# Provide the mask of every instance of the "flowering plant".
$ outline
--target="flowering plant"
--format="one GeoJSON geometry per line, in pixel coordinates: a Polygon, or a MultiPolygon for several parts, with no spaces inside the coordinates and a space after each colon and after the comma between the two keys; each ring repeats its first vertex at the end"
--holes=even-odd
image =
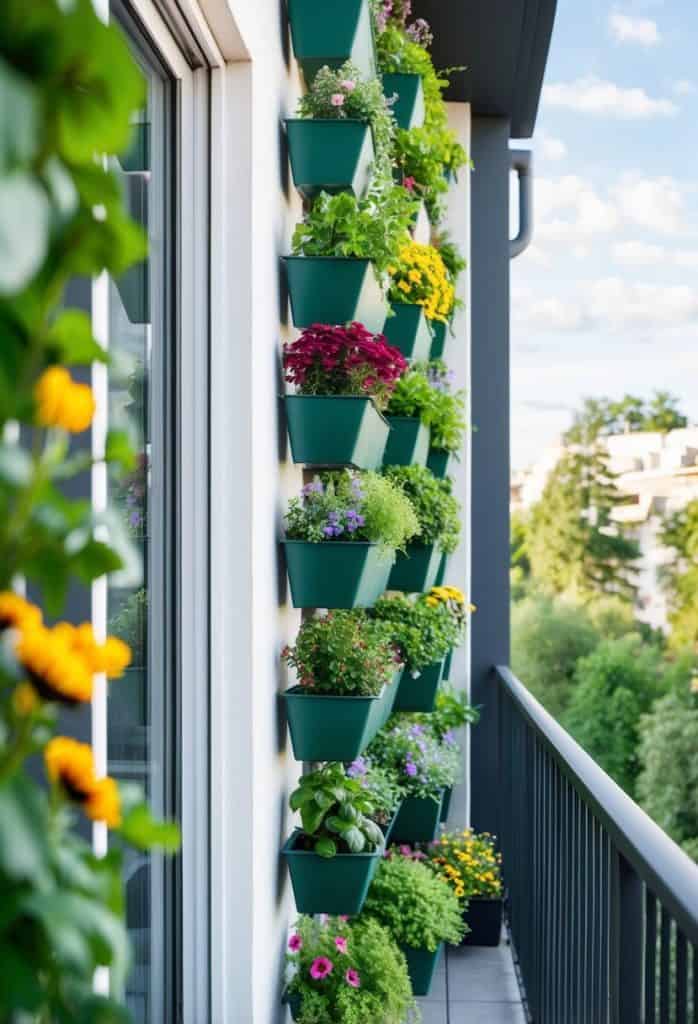
{"type": "Polygon", "coordinates": [[[397,381],[406,370],[407,362],[400,351],[387,343],[383,335],[374,335],[358,322],[345,326],[332,326],[316,324],[302,332],[298,339],[284,345],[283,358],[286,381],[294,385],[298,393],[304,395],[364,395],[372,397],[377,407],[382,410],[387,404],[397,381]]]}
{"type": "Polygon", "coordinates": [[[411,856],[391,856],[383,859],[379,865],[369,890],[363,913],[376,919],[386,928],[399,945],[434,952],[441,942],[460,943],[466,931],[461,906],[451,889],[423,863],[411,856]]]}
{"type": "Polygon", "coordinates": [[[475,610],[475,606],[467,602],[464,594],[459,588],[447,585],[439,585],[431,588],[429,592],[423,597],[425,603],[433,608],[444,607],[451,617],[459,632],[459,643],[462,642],[469,614],[475,610]]]}
{"type": "Polygon", "coordinates": [[[504,893],[501,875],[501,854],[496,852],[495,839],[488,833],[477,834],[468,829],[458,832],[445,832],[441,838],[426,846],[427,862],[440,877],[449,883],[458,899],[467,900],[474,897],[499,898],[504,893]]]}
{"type": "Polygon", "coordinates": [[[301,843],[303,847],[312,850],[321,857],[329,859],[340,853],[370,853],[378,849],[383,843],[383,833],[371,817],[375,808],[370,795],[360,783],[346,774],[343,766],[338,763],[328,763],[318,770],[302,776],[298,787],[290,796],[289,803],[292,810],[300,812],[302,826],[301,843]]]}
{"type": "Polygon", "coordinates": [[[439,252],[433,246],[410,242],[400,250],[397,262],[387,269],[391,277],[390,297],[392,301],[421,305],[428,320],[447,322],[452,313],[455,301],[455,290],[439,252]]]}
{"type": "Polygon", "coordinates": [[[392,639],[392,632],[386,624],[369,618],[363,610],[335,610],[323,616],[306,620],[301,626],[294,646],[284,648],[282,658],[297,671],[301,687],[318,694],[365,696],[377,695],[385,685],[390,683],[401,662],[392,639]]]}
{"type": "Polygon", "coordinates": [[[303,488],[300,499],[291,499],[286,517],[287,538],[314,542],[359,541],[377,543],[388,549],[400,549],[420,530],[415,512],[400,486],[373,472],[356,472],[347,470],[330,472],[317,477],[303,488]]]}
{"type": "Polygon", "coordinates": [[[390,721],[376,736],[369,746],[367,753],[368,758],[391,773],[401,787],[405,795],[439,800],[443,789],[454,785],[459,775],[459,749],[455,743],[443,744],[437,741],[429,729],[406,718],[398,717],[390,721]]]}
{"type": "Polygon", "coordinates": [[[421,465],[412,466],[389,466],[384,469],[384,476],[401,488],[411,503],[419,524],[419,542],[426,545],[436,544],[446,553],[452,553],[458,545],[461,526],[459,516],[460,507],[452,492],[452,485],[449,479],[437,479],[431,471],[421,465]]]}
{"type": "Polygon", "coordinates": [[[420,718],[423,724],[429,725],[437,738],[442,742],[455,742],[455,731],[467,724],[476,724],[479,719],[479,711],[469,704],[466,693],[461,690],[457,690],[448,683],[442,683],[436,698],[434,711],[427,715],[423,714],[420,718]]]}
{"type": "Polygon", "coordinates": [[[388,932],[374,919],[362,916],[350,922],[346,918],[322,916],[318,919],[300,917],[288,942],[286,1000],[296,1004],[295,1016],[299,1024],[386,1024],[404,1024],[418,1019],[405,959],[388,932]]]}
{"type": "Polygon", "coordinates": [[[402,799],[402,794],[400,786],[392,775],[384,769],[373,763],[366,756],[359,756],[347,767],[347,775],[352,778],[357,779],[369,794],[374,804],[373,819],[382,825],[387,825],[395,812],[402,799]]]}
{"type": "Polygon", "coordinates": [[[441,359],[417,363],[397,381],[390,398],[387,409],[387,415],[419,417],[430,429],[430,443],[432,448],[452,452],[457,456],[461,446],[464,432],[467,426],[464,414],[465,398],[463,391],[452,393],[453,374],[441,359]]]}
{"type": "Polygon", "coordinates": [[[405,661],[408,671],[416,675],[427,666],[442,659],[460,641],[460,628],[449,614],[447,608],[439,604],[435,606],[423,599],[395,593],[382,597],[375,604],[371,612],[373,616],[390,626],[393,640],[405,661]]]}

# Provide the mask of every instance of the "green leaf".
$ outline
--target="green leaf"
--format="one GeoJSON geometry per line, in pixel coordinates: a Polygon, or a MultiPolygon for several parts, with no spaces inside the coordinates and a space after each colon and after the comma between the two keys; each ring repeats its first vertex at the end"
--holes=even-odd
{"type": "Polygon", "coordinates": [[[342,834],[354,827],[353,821],[343,819],[335,815],[328,817],[325,821],[326,827],[331,831],[342,834]]]}
{"type": "Polygon", "coordinates": [[[324,790],[317,790],[314,794],[315,803],[324,810],[326,810],[334,804],[335,800],[331,794],[324,790]]]}
{"type": "Polygon", "coordinates": [[[0,443],[0,482],[13,488],[23,488],[27,486],[32,476],[33,468],[31,457],[24,448],[18,445],[0,443]]]}
{"type": "Polygon", "coordinates": [[[48,246],[50,225],[50,205],[45,192],[33,176],[27,173],[16,172],[5,177],[0,188],[0,294],[9,295],[22,289],[38,271],[44,260],[48,246]]]}
{"type": "Polygon", "coordinates": [[[301,818],[303,829],[307,834],[312,835],[318,830],[324,819],[325,810],[312,804],[306,804],[301,809],[301,818]]]}
{"type": "Polygon", "coordinates": [[[352,826],[351,828],[342,833],[342,838],[347,844],[352,853],[359,853],[363,851],[366,845],[365,837],[359,828],[352,826]]]}
{"type": "Polygon", "coordinates": [[[329,859],[334,857],[337,852],[337,848],[335,842],[328,837],[322,837],[315,842],[314,851],[320,856],[329,859]]]}
{"type": "Polygon", "coordinates": [[[168,853],[175,853],[179,848],[181,839],[179,827],[173,822],[161,821],[154,818],[147,803],[143,802],[130,810],[124,817],[118,832],[125,841],[140,849],[150,849],[156,847],[168,853]]]}
{"type": "Polygon", "coordinates": [[[315,793],[311,788],[301,786],[292,793],[289,800],[290,808],[295,811],[299,810],[303,805],[315,800],[314,799],[315,793]]]}
{"type": "Polygon", "coordinates": [[[40,1008],[43,998],[41,986],[37,977],[37,971],[26,956],[12,945],[3,943],[0,947],[0,962],[2,966],[0,973],[0,1006],[5,1012],[22,1010],[28,1013],[34,1013],[40,1008]]]}
{"type": "Polygon", "coordinates": [[[108,432],[106,441],[105,456],[108,462],[118,464],[126,472],[131,471],[136,467],[136,455],[127,430],[115,429],[108,432]]]}
{"type": "Polygon", "coordinates": [[[56,361],[70,365],[75,364],[88,365],[95,361],[108,362],[108,354],[93,336],[90,319],[85,312],[75,309],[69,309],[59,314],[49,330],[47,344],[51,348],[56,361]]]}
{"type": "Polygon", "coordinates": [[[66,540],[66,549],[71,557],[71,563],[73,570],[83,582],[89,583],[107,573],[111,573],[121,568],[123,564],[122,560],[110,546],[90,536],[85,538],[83,531],[75,531],[66,540]]]}
{"type": "Polygon", "coordinates": [[[36,152],[38,140],[37,96],[29,80],[21,76],[7,64],[5,60],[0,59],[0,94],[4,98],[0,108],[0,174],[4,174],[18,166],[28,164],[36,152]]]}
{"type": "Polygon", "coordinates": [[[24,776],[16,776],[0,786],[0,873],[15,882],[30,881],[37,885],[46,885],[49,875],[49,851],[47,843],[48,819],[46,799],[39,787],[24,776]]]}

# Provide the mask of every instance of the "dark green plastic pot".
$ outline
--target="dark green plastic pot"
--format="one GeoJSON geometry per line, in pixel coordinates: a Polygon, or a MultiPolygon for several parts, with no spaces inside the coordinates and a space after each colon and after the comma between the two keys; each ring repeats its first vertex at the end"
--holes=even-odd
{"type": "Polygon", "coordinates": [[[338,854],[332,858],[322,858],[313,852],[295,848],[302,833],[295,831],[283,846],[282,853],[288,865],[297,909],[299,913],[309,914],[324,913],[335,915],[354,915],[360,913],[369,887],[383,851],[383,846],[373,853],[351,854],[338,854]]]}
{"type": "Polygon", "coordinates": [[[389,307],[370,260],[327,256],[288,256],[285,261],[293,322],[298,329],[318,323],[334,325],[356,321],[361,323],[371,332],[378,333],[382,330],[389,307]]]}
{"type": "Polygon", "coordinates": [[[325,65],[335,69],[350,59],[366,78],[375,76],[375,58],[368,0],[344,0],[342,4],[329,3],[325,0],[288,0],[288,11],[295,57],[301,65],[306,81],[310,84],[318,70],[325,65]]]}
{"type": "Polygon", "coordinates": [[[400,801],[389,823],[384,827],[385,841],[385,847],[387,848],[391,840],[394,827],[396,821],[403,801],[400,801]]]}
{"type": "Polygon", "coordinates": [[[441,809],[440,822],[443,823],[447,821],[450,809],[453,791],[453,787],[446,787],[444,791],[444,795],[441,809]]]}
{"type": "Polygon", "coordinates": [[[445,552],[442,556],[440,565],[437,574],[434,586],[443,586],[448,569],[449,557],[445,552]]]}
{"type": "Polygon", "coordinates": [[[436,320],[431,322],[432,332],[432,340],[429,359],[444,358],[447,345],[450,339],[450,333],[447,324],[436,320]]]}
{"type": "Polygon", "coordinates": [[[315,542],[288,540],[284,542],[293,607],[347,608],[372,606],[386,589],[392,566],[390,554],[380,550],[378,545],[365,542],[315,542]]]}
{"type": "Polygon", "coordinates": [[[371,130],[368,122],[352,119],[287,119],[286,128],[292,174],[295,186],[305,197],[313,199],[321,190],[333,194],[346,191],[352,192],[358,199],[363,196],[370,183],[372,168],[375,157],[371,130]]]}
{"type": "Polygon", "coordinates": [[[415,949],[405,945],[400,946],[401,950],[405,956],[414,996],[421,997],[428,995],[432,984],[434,975],[442,952],[443,944],[442,942],[433,953],[424,948],[415,949]]]}
{"type": "Polygon", "coordinates": [[[282,694],[285,700],[294,758],[299,761],[352,761],[361,754],[381,726],[381,714],[384,707],[386,686],[375,696],[335,696],[309,693],[306,687],[296,686],[282,694]]]}
{"type": "Polygon", "coordinates": [[[391,683],[384,688],[384,693],[382,703],[379,708],[376,708],[376,715],[378,723],[377,731],[383,727],[393,712],[400,686],[403,674],[403,670],[401,667],[394,675],[391,683]]]}
{"type": "Polygon", "coordinates": [[[428,455],[426,466],[438,479],[444,479],[448,474],[451,463],[452,453],[441,449],[430,448],[428,455]]]}
{"type": "Polygon", "coordinates": [[[437,832],[440,816],[443,797],[443,791],[438,801],[426,798],[408,796],[404,799],[392,830],[391,841],[408,843],[419,842],[429,842],[433,840],[437,832]]]}
{"type": "Polygon", "coordinates": [[[463,916],[470,930],[462,940],[461,945],[473,946],[496,947],[500,944],[501,939],[503,912],[503,898],[470,897],[468,907],[463,916]]]}
{"type": "Polygon", "coordinates": [[[397,123],[400,128],[407,130],[411,128],[420,126],[424,123],[425,111],[422,76],[418,74],[393,73],[383,75],[383,89],[385,96],[389,99],[394,96],[398,96],[391,108],[397,123]]]}
{"type": "Polygon", "coordinates": [[[377,409],[370,398],[358,396],[316,396],[290,395],[285,398],[287,419],[293,462],[325,467],[347,465],[370,470],[380,468],[390,431],[390,425],[377,409]]]}
{"type": "Polygon", "coordinates": [[[432,341],[429,325],[423,311],[423,307],[416,304],[393,302],[391,307],[394,315],[386,318],[382,327],[382,332],[390,343],[401,351],[405,358],[415,361],[425,360],[429,357],[432,341]]]}
{"type": "Polygon", "coordinates": [[[444,663],[443,680],[450,680],[450,673],[452,664],[453,654],[453,648],[448,653],[444,663]]]}
{"type": "Polygon", "coordinates": [[[442,554],[441,549],[435,545],[408,544],[406,549],[406,553],[398,552],[395,563],[390,574],[388,589],[412,593],[421,593],[427,591],[434,585],[439,570],[442,554]]]}
{"type": "Polygon", "coordinates": [[[430,431],[418,417],[387,416],[390,430],[383,457],[383,466],[400,465],[404,466],[415,465],[426,466],[429,453],[430,431]]]}
{"type": "Polygon", "coordinates": [[[394,711],[415,712],[431,712],[434,708],[436,696],[444,672],[444,659],[427,666],[415,679],[407,669],[403,674],[394,707],[394,711]]]}
{"type": "Polygon", "coordinates": [[[288,1005],[290,1010],[293,1021],[297,1021],[302,1007],[302,998],[300,994],[296,992],[289,994],[285,993],[282,1000],[283,1004],[288,1005]]]}

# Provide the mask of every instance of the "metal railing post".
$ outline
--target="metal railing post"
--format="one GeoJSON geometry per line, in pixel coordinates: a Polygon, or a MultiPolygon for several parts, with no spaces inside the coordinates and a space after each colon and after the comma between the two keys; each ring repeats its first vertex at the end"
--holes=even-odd
{"type": "Polygon", "coordinates": [[[644,895],[642,882],[634,869],[620,853],[614,851],[612,859],[611,958],[611,974],[610,979],[612,1024],[638,1024],[643,1020],[644,1002],[644,895]]]}

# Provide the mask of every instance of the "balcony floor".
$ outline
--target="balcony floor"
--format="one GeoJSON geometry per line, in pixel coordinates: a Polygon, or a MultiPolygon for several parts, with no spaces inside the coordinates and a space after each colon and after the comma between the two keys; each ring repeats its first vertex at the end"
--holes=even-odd
{"type": "Polygon", "coordinates": [[[418,1001],[423,1015],[423,1024],[527,1024],[522,1004],[510,947],[503,939],[498,948],[473,947],[449,948],[441,960],[429,997],[418,1001]]]}

